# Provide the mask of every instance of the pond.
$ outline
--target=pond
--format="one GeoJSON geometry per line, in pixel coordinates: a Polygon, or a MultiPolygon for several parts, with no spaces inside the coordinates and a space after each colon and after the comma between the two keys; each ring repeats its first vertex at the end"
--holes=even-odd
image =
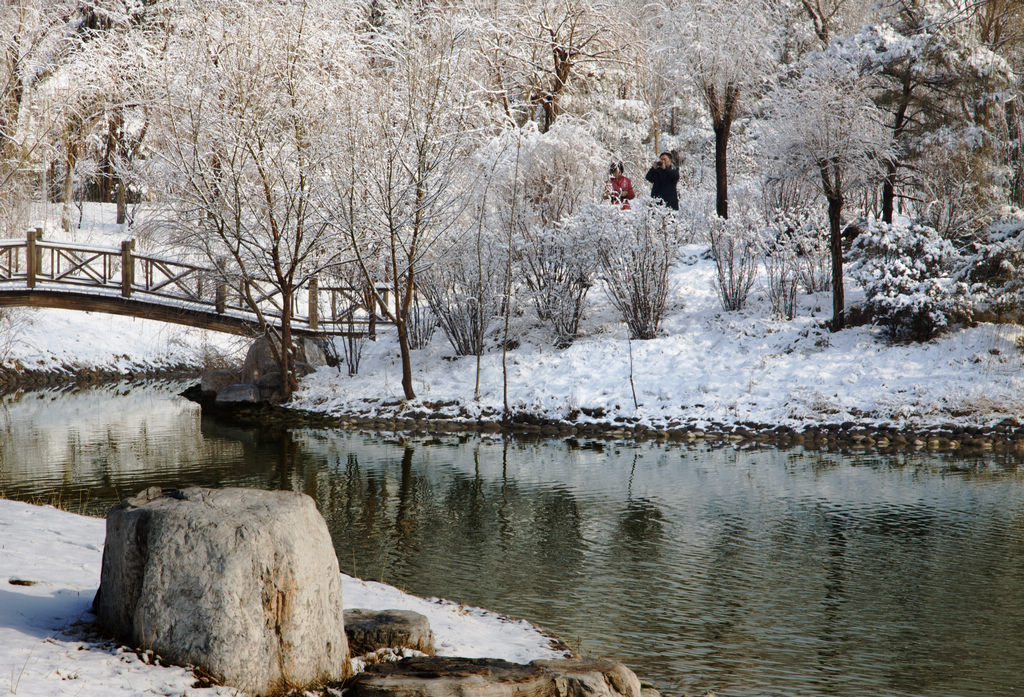
{"type": "Polygon", "coordinates": [[[60,503],[69,509],[102,516],[111,504],[148,486],[230,485],[300,490],[315,498],[330,527],[342,571],[426,596],[438,596],[524,618],[549,630],[583,653],[618,658],[666,693],[728,696],[983,696],[1024,694],[1024,468],[1014,459],[780,451],[563,440],[529,441],[459,435],[412,440],[327,429],[276,430],[243,428],[202,416],[196,406],[176,396],[181,384],[120,385],[79,391],[38,392],[5,397],[0,408],[0,493],[9,498],[60,503]]]}

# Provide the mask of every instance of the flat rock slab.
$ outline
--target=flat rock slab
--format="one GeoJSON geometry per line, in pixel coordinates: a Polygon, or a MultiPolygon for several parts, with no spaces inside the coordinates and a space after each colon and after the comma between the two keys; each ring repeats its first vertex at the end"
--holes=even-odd
{"type": "Polygon", "coordinates": [[[502,660],[437,657],[408,658],[398,662],[372,665],[353,679],[348,692],[353,697],[501,697],[640,697],[640,682],[631,670],[619,662],[603,659],[566,659],[517,664],[502,660]]]}
{"type": "Polygon", "coordinates": [[[347,642],[343,627],[342,593],[338,564],[327,526],[310,497],[294,492],[231,488],[162,489],[154,487],[112,508],[108,514],[100,586],[93,604],[100,626],[133,647],[152,651],[170,663],[199,666],[219,681],[259,696],[321,682],[342,679],[349,673],[347,642]]]}
{"type": "Polygon", "coordinates": [[[252,404],[259,403],[263,401],[259,387],[252,384],[233,384],[225,387],[217,392],[215,402],[219,404],[252,404]]]}
{"type": "Polygon", "coordinates": [[[351,655],[358,656],[370,653],[382,648],[408,648],[430,655],[434,655],[434,640],[428,620],[424,615],[411,611],[392,609],[378,611],[363,609],[346,609],[344,613],[344,623],[351,655]]]}

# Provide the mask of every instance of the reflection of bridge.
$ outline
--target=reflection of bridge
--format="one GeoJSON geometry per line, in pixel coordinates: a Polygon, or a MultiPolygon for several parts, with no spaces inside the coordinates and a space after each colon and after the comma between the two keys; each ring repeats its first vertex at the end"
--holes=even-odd
{"type": "MultiPolygon", "coordinates": [[[[38,230],[33,230],[22,240],[0,240],[0,306],[25,306],[58,308],[126,315],[238,334],[254,334],[258,329],[257,316],[245,302],[243,287],[225,284],[215,270],[187,263],[134,253],[134,240],[122,242],[120,249],[45,241],[38,230]]],[[[319,288],[315,279],[295,294],[292,310],[292,332],[299,335],[366,335],[370,319],[358,290],[337,287],[319,288]]],[[[281,297],[269,283],[249,282],[248,289],[269,324],[281,324],[281,297]]]]}

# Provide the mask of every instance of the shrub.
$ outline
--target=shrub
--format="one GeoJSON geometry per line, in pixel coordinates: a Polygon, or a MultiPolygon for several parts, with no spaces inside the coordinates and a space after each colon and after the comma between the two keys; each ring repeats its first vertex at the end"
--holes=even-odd
{"type": "Polygon", "coordinates": [[[831,275],[827,228],[819,213],[805,207],[776,210],[761,238],[760,249],[766,276],[766,290],[774,312],[781,317],[792,319],[795,314],[797,292],[801,284],[809,294],[830,290],[831,275]]]}
{"type": "Polygon", "coordinates": [[[592,285],[597,266],[593,234],[570,219],[539,228],[524,226],[515,240],[515,254],[520,275],[528,289],[539,319],[550,327],[555,335],[556,345],[563,347],[569,345],[577,335],[584,310],[586,295],[592,285]]]}
{"type": "Polygon", "coordinates": [[[745,306],[756,276],[758,252],[758,241],[753,231],[755,227],[750,216],[741,210],[731,218],[727,219],[711,216],[708,221],[708,236],[717,271],[714,287],[718,292],[723,308],[727,311],[742,310],[745,306]]]}
{"type": "Polygon", "coordinates": [[[788,320],[795,317],[797,291],[800,284],[798,248],[792,233],[788,231],[778,231],[769,227],[762,239],[762,261],[765,271],[765,281],[766,291],[774,312],[778,316],[788,320]]]}
{"type": "Polygon", "coordinates": [[[969,317],[972,313],[967,284],[954,281],[948,274],[960,256],[951,243],[941,237],[934,228],[918,223],[889,225],[878,221],[871,221],[853,243],[851,251],[851,275],[864,285],[866,305],[876,324],[885,328],[892,339],[924,341],[939,334],[954,320],[969,317]]]}
{"type": "Polygon", "coordinates": [[[443,259],[438,259],[420,275],[419,290],[428,303],[447,339],[457,355],[475,355],[483,352],[483,339],[490,323],[501,311],[505,281],[505,262],[502,242],[493,235],[485,235],[478,241],[475,236],[466,235],[453,246],[444,251],[443,259]]]}
{"type": "Polygon", "coordinates": [[[1001,315],[1014,315],[1019,313],[1024,305],[1024,233],[1024,211],[1018,211],[1013,215],[990,226],[981,240],[973,245],[971,255],[965,258],[959,278],[969,283],[975,301],[982,309],[1001,315]]]}
{"type": "Polygon", "coordinates": [[[610,300],[628,326],[631,339],[651,339],[655,337],[665,313],[670,288],[668,274],[679,239],[678,227],[672,211],[647,200],[639,200],[631,210],[624,211],[614,206],[596,204],[583,211],[577,220],[577,224],[591,229],[597,241],[598,275],[610,300]]]}

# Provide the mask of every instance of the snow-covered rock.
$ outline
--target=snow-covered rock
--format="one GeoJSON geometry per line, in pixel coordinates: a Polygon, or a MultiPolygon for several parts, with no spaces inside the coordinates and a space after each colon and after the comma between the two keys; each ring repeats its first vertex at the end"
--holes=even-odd
{"type": "Polygon", "coordinates": [[[326,524],[310,497],[293,492],[273,492],[240,488],[164,490],[152,488],[110,510],[100,586],[93,606],[102,627],[134,647],[152,651],[171,663],[199,666],[225,683],[255,694],[266,694],[321,681],[343,679],[349,670],[342,612],[342,591],[338,565],[326,524]]]}

